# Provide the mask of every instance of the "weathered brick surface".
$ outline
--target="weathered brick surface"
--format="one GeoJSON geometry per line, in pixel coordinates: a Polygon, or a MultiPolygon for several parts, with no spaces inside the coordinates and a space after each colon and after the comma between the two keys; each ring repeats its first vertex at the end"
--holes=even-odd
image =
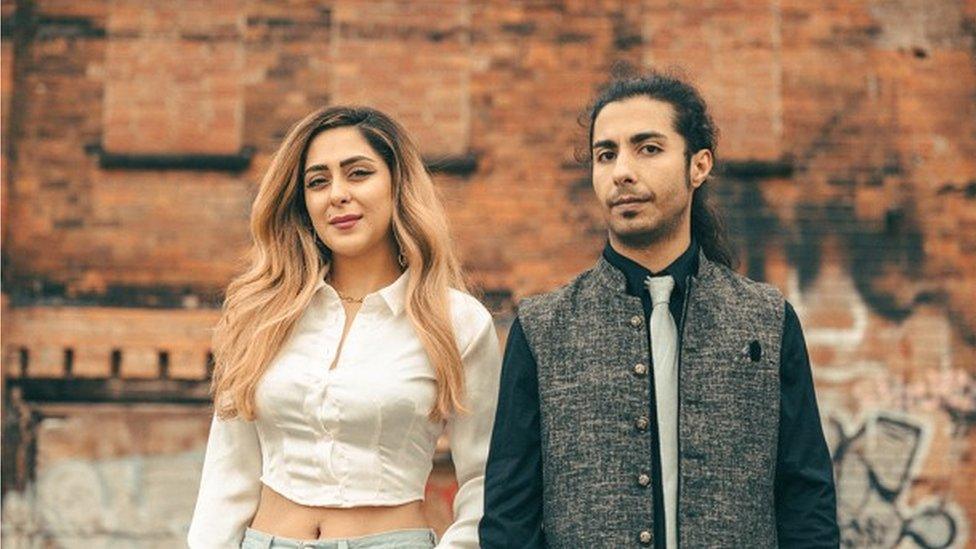
{"type": "MultiPolygon", "coordinates": [[[[6,388],[16,383],[24,360],[28,378],[64,377],[67,349],[75,379],[109,378],[115,349],[121,379],[155,380],[164,361],[170,379],[203,379],[210,336],[221,289],[238,270],[248,239],[248,204],[277,144],[297,118],[322,105],[350,102],[378,105],[400,118],[429,158],[474,158],[474,173],[437,175],[470,279],[496,311],[503,334],[518,297],[555,287],[592,262],[606,238],[585,170],[573,155],[586,141],[576,117],[617,60],[647,67],[679,64],[706,94],[721,130],[719,157],[732,169],[710,183],[724,209],[746,273],[782,288],[803,321],[827,434],[835,457],[846,541],[855,546],[910,544],[968,546],[976,521],[976,192],[976,2],[962,0],[754,1],[684,3],[562,0],[552,2],[300,0],[237,0],[215,3],[84,0],[3,1],[0,64],[3,134],[0,168],[3,257],[2,361],[6,388]],[[239,171],[109,169],[101,167],[101,152],[160,155],[232,155],[252,151],[250,165],[239,171]]],[[[76,472],[83,477],[108,465],[87,453],[86,424],[68,420],[81,438],[53,438],[57,419],[35,425],[38,455],[46,456],[30,487],[4,499],[4,544],[12,511],[45,517],[38,485],[74,452],[94,460],[76,472]]],[[[451,483],[432,481],[433,523],[445,525],[451,483]]],[[[180,438],[183,449],[202,452],[203,432],[174,426],[157,436],[180,438]]],[[[89,547],[109,543],[120,530],[79,529],[89,547]]],[[[38,403],[19,403],[4,390],[5,423],[38,403]]],[[[12,446],[4,434],[5,490],[12,446]]],[[[164,493],[147,487],[144,495],[161,506],[164,493]]],[[[155,408],[145,408],[140,429],[151,423],[155,408]]],[[[137,454],[137,446],[122,446],[118,457],[137,454]]],[[[114,514],[103,507],[92,520],[114,514]]],[[[160,544],[172,538],[156,529],[160,544]]]]}
{"type": "MultiPolygon", "coordinates": [[[[217,319],[218,312],[210,309],[186,310],[162,310],[122,308],[30,307],[12,309],[7,313],[3,344],[5,365],[13,361],[19,368],[19,353],[23,348],[29,352],[27,377],[64,377],[64,349],[71,349],[74,353],[72,373],[76,377],[106,378],[110,376],[111,357],[113,350],[120,353],[120,375],[124,378],[157,378],[159,373],[159,352],[169,353],[169,377],[176,379],[206,379],[207,354],[210,348],[211,329],[217,319]]],[[[11,367],[8,376],[20,376],[19,369],[11,367]]]]}
{"type": "Polygon", "coordinates": [[[423,3],[377,3],[360,0],[336,3],[332,15],[333,37],[330,54],[333,64],[331,93],[333,102],[374,105],[396,116],[427,152],[439,154],[462,154],[468,152],[470,137],[469,81],[473,58],[471,50],[471,5],[463,0],[423,3]]]}
{"type": "Polygon", "coordinates": [[[105,57],[103,111],[103,148],[113,152],[148,153],[237,153],[241,146],[243,118],[244,44],[241,37],[245,22],[241,2],[225,0],[216,4],[187,1],[167,2],[164,6],[154,2],[122,2],[110,11],[107,24],[107,49],[105,57]]]}
{"type": "Polygon", "coordinates": [[[642,19],[645,46],[642,50],[644,62],[654,66],[680,65],[691,69],[714,107],[714,117],[723,134],[721,155],[728,159],[761,160],[777,160],[783,155],[783,43],[782,14],[778,1],[709,2],[696,3],[676,10],[665,1],[646,1],[642,19]]]}

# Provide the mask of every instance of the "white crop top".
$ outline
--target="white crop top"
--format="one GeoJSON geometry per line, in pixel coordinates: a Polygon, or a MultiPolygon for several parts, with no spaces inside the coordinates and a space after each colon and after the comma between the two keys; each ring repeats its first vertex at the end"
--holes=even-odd
{"type": "Polygon", "coordinates": [[[454,500],[454,521],[443,535],[438,547],[478,548],[478,523],[482,515],[484,472],[497,398],[501,361],[499,343],[490,313],[473,296],[451,289],[450,302],[454,329],[464,365],[464,404],[468,411],[437,423],[426,418],[435,400],[435,373],[404,309],[408,272],[389,286],[366,297],[348,332],[335,368],[330,370],[342,336],[345,315],[337,292],[323,281],[293,331],[259,383],[256,395],[256,421],[212,419],[199,493],[188,536],[190,548],[239,547],[246,528],[256,511],[262,483],[296,503],[312,506],[339,507],[398,505],[423,499],[437,439],[446,427],[459,488],[454,500]]]}

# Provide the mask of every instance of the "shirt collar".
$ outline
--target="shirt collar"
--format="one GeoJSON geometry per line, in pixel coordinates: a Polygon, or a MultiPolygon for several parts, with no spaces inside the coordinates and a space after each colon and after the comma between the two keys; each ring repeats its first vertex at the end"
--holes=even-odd
{"type": "MultiPolygon", "coordinates": [[[[398,315],[405,309],[406,292],[409,279],[409,267],[391,284],[377,291],[367,295],[364,299],[372,295],[378,294],[382,300],[387,306],[394,316],[398,315]]],[[[316,287],[316,292],[324,290],[330,293],[337,301],[339,298],[338,294],[334,288],[323,279],[319,280],[316,287]]]]}
{"type": "Polygon", "coordinates": [[[652,272],[643,266],[619,253],[608,241],[604,248],[603,255],[607,262],[622,273],[626,279],[627,293],[631,295],[641,295],[645,288],[644,281],[647,276],[659,276],[668,275],[673,276],[677,290],[683,291],[688,277],[696,275],[698,270],[698,246],[693,236],[690,245],[682,254],[663,270],[657,273],[652,272]]]}

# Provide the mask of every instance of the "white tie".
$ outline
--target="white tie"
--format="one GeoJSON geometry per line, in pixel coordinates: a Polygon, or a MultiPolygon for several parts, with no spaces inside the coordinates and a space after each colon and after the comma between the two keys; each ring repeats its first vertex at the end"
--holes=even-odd
{"type": "Polygon", "coordinates": [[[671,276],[647,277],[645,283],[652,299],[653,307],[649,325],[653,365],[662,477],[662,490],[664,499],[666,544],[667,549],[677,549],[676,517],[678,477],[677,446],[678,439],[677,426],[677,405],[678,399],[677,388],[677,328],[669,307],[669,301],[675,282],[671,276]]]}

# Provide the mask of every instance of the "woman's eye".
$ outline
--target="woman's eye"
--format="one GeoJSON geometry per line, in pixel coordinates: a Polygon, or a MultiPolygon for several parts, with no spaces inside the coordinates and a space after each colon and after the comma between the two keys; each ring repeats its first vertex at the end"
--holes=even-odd
{"type": "Polygon", "coordinates": [[[315,178],[307,182],[307,187],[312,188],[327,185],[330,181],[324,178],[315,178]]]}
{"type": "Polygon", "coordinates": [[[357,169],[350,172],[349,177],[353,179],[363,179],[373,174],[373,172],[369,170],[363,169],[357,169]]]}

